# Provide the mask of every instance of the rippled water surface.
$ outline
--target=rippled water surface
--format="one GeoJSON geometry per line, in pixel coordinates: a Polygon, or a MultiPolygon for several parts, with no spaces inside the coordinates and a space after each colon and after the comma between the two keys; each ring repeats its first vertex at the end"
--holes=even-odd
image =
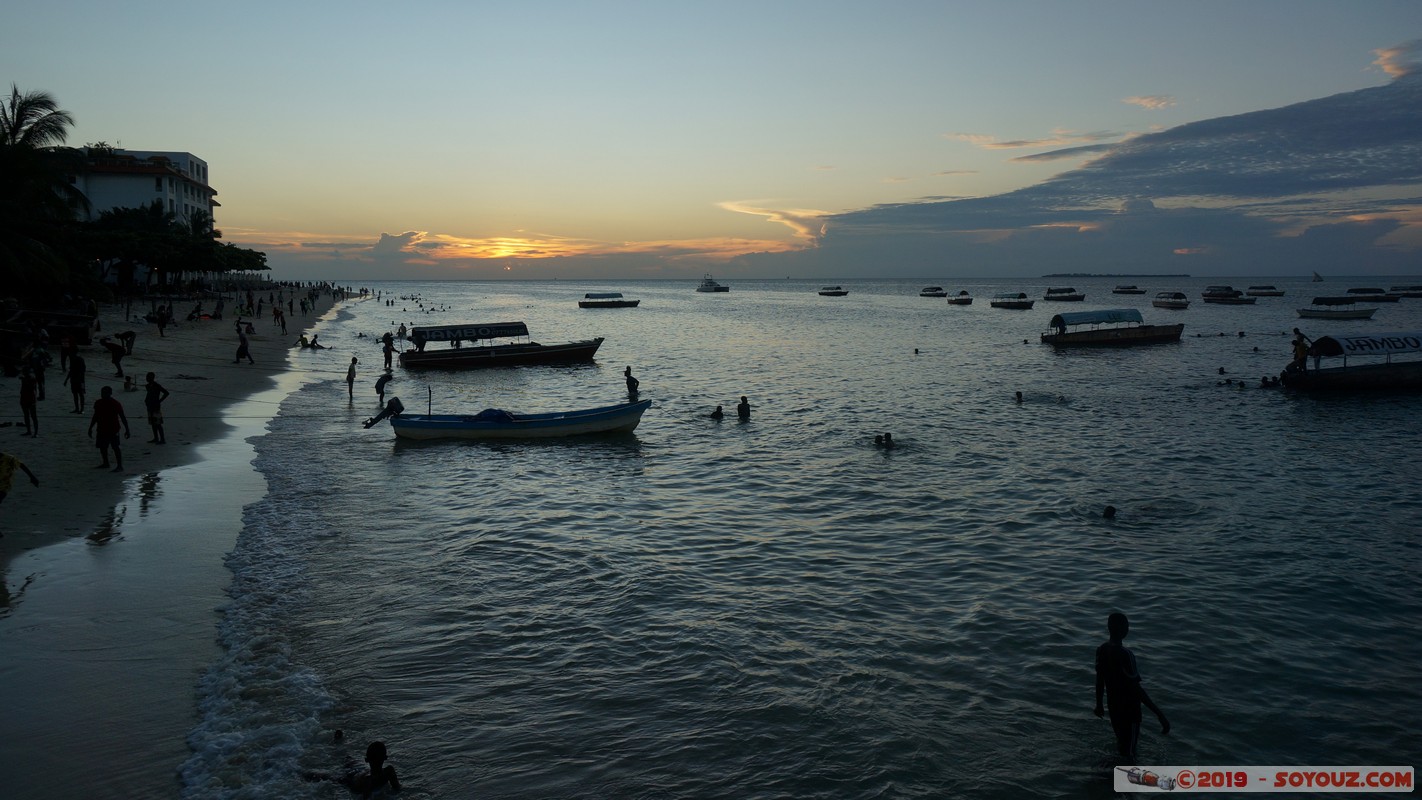
{"type": "MultiPolygon", "coordinates": [[[[301,771],[334,769],[372,738],[386,741],[410,797],[797,798],[1107,796],[1114,745],[1109,723],[1094,718],[1092,658],[1111,610],[1127,611],[1145,683],[1175,725],[1168,738],[1147,724],[1141,758],[1155,764],[1413,764],[1421,753],[1422,602],[1419,597],[1418,397],[1305,398],[1256,386],[1288,361],[1288,337],[1308,284],[1253,306],[1152,310],[1148,296],[1110,296],[1110,281],[1079,280],[1089,301],[1018,312],[989,309],[989,294],[1045,287],[970,283],[975,305],[953,308],[905,283],[847,283],[848,297],[819,298],[812,283],[736,281],[728,294],[695,294],[692,282],[380,284],[380,291],[421,299],[353,303],[319,334],[332,350],[295,356],[314,379],[289,397],[257,448],[270,493],[246,512],[222,634],[226,654],[199,686],[204,712],[182,775],[188,797],[218,797],[256,776],[251,796],[336,797],[331,785],[301,781],[301,771]],[[595,365],[396,374],[390,389],[413,411],[546,411],[609,404],[625,397],[621,370],[630,364],[652,406],[634,435],[548,442],[397,442],[388,426],[360,427],[374,411],[380,334],[398,324],[521,321],[544,343],[606,336],[595,365]],[[1140,306],[1148,321],[1184,321],[1182,343],[1114,352],[1054,352],[1036,341],[1052,312],[1140,306]],[[579,311],[582,292],[610,289],[643,299],[640,309],[579,311]],[[715,403],[731,409],[743,393],[755,408],[750,423],[706,418],[715,403]],[[356,403],[347,403],[343,375],[351,354],[362,360],[356,403]],[[900,446],[881,451],[871,439],[888,430],[900,446]]],[[[1314,323],[1308,333],[1422,329],[1422,301],[1401,301],[1364,323],[1314,323]]],[[[1203,280],[1164,284],[1197,297],[1203,280]]]]}

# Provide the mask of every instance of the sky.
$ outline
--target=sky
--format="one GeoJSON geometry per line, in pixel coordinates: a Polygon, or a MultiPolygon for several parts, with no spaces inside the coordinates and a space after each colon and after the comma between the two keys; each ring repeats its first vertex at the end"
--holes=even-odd
{"type": "Polygon", "coordinates": [[[49,1],[10,11],[0,29],[0,80],[49,93],[77,120],[67,144],[191,152],[208,162],[223,240],[266,252],[274,277],[286,279],[551,278],[919,278],[1035,276],[1058,272],[1219,275],[1422,275],[1422,3],[1417,0],[1144,0],[860,2],[560,2],[246,0],[242,3],[49,1]]]}

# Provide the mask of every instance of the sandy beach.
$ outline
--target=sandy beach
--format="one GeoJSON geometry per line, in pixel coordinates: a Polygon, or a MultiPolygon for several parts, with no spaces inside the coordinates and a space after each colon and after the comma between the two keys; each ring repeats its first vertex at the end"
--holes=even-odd
{"type": "MultiPolygon", "coordinates": [[[[199,445],[215,440],[231,428],[221,410],[273,386],[276,377],[289,368],[287,356],[296,341],[334,304],[331,294],[321,294],[314,311],[288,313],[285,334],[269,317],[252,320],[254,332],[248,336],[253,362],[233,363],[238,343],[232,314],[221,320],[182,321],[168,327],[160,337],[157,326],[140,318],[148,304],[132,306],[133,318],[127,320],[121,303],[100,307],[100,328],[91,344],[78,349],[87,366],[85,413],[73,413],[74,399],[59,364],[57,342],[49,346],[54,361],[46,372],[44,399],[38,403],[39,437],[27,437],[19,406],[19,378],[0,379],[0,450],[16,456],[34,472],[41,484],[36,488],[18,470],[9,494],[0,506],[0,573],[5,601],[17,578],[8,574],[14,558],[25,551],[95,532],[123,494],[125,481],[137,474],[152,473],[195,462],[199,445]],[[128,418],[131,436],[122,440],[124,472],[118,473],[96,468],[101,458],[88,431],[94,401],[104,386],[112,387],[128,418]],[[167,444],[154,444],[144,405],[143,379],[150,370],[171,394],[163,404],[167,444]],[[129,331],[137,334],[132,354],[121,359],[123,373],[133,377],[138,389],[127,392],[99,338],[129,331]]],[[[330,369],[344,368],[333,360],[330,369]]]]}

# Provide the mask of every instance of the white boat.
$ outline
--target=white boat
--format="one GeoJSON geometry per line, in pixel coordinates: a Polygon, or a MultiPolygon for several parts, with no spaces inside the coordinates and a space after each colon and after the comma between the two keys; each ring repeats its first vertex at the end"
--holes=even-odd
{"type": "Polygon", "coordinates": [[[1157,308],[1182,310],[1180,309],[1188,309],[1190,302],[1187,296],[1182,292],[1177,291],[1171,292],[1158,292],[1152,301],[1152,305],[1157,308]]]}
{"type": "Polygon", "coordinates": [[[443,439],[508,439],[557,438],[580,435],[629,432],[635,429],[652,400],[644,400],[615,406],[573,411],[536,414],[518,414],[498,409],[487,409],[474,415],[424,415],[399,413],[388,417],[397,437],[420,440],[443,439]]]}
{"type": "Polygon", "coordinates": [[[1047,301],[1084,301],[1085,297],[1085,293],[1077,292],[1074,288],[1068,287],[1062,288],[1048,288],[1043,299],[1047,301]]]}
{"type": "Polygon", "coordinates": [[[947,295],[946,291],[941,286],[927,286],[922,289],[919,294],[920,297],[931,297],[935,298],[946,297],[947,295]]]}
{"type": "Polygon", "coordinates": [[[1371,319],[1378,309],[1374,307],[1354,308],[1358,298],[1352,297],[1314,297],[1310,307],[1297,309],[1299,318],[1320,319],[1342,319],[1346,320],[1371,319]]]}
{"type": "Polygon", "coordinates": [[[953,305],[971,305],[973,301],[972,296],[965,290],[961,290],[957,295],[948,298],[947,303],[953,305]]]}
{"type": "Polygon", "coordinates": [[[697,292],[702,292],[706,293],[715,292],[729,292],[729,286],[721,284],[714,280],[708,272],[704,277],[696,289],[697,292]]]}
{"type": "Polygon", "coordinates": [[[1282,296],[1286,293],[1272,285],[1260,285],[1258,286],[1249,286],[1245,293],[1248,296],[1258,297],[1273,296],[1282,296]]]}
{"type": "Polygon", "coordinates": [[[1257,298],[1245,296],[1243,292],[1227,285],[1213,285],[1207,287],[1202,293],[1202,298],[1205,303],[1238,305],[1247,304],[1253,304],[1257,303],[1257,298]]]}
{"type": "Polygon", "coordinates": [[[994,308],[1017,310],[1031,310],[1035,301],[1028,299],[1025,293],[1020,292],[1016,293],[998,293],[990,301],[990,306],[994,308]]]}
{"type": "Polygon", "coordinates": [[[1117,285],[1112,291],[1113,294],[1145,294],[1147,290],[1133,285],[1117,285]]]}
{"type": "Polygon", "coordinates": [[[832,285],[828,286],[823,286],[818,290],[818,294],[822,296],[834,296],[832,297],[846,296],[848,291],[837,285],[832,285]]]}

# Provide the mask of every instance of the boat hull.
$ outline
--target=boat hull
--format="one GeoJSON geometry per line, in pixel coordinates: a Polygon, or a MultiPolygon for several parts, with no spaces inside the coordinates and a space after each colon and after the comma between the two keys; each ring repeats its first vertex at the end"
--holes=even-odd
{"type": "Polygon", "coordinates": [[[819,296],[836,297],[847,296],[848,292],[847,290],[837,290],[833,291],[818,291],[819,296]]]}
{"type": "Polygon", "coordinates": [[[584,435],[622,433],[634,431],[652,400],[607,407],[549,414],[506,414],[507,419],[483,419],[469,415],[401,415],[389,418],[397,437],[414,440],[459,439],[473,440],[561,438],[584,435]]]}
{"type": "Polygon", "coordinates": [[[695,291],[705,293],[713,293],[728,292],[730,287],[723,285],[718,285],[713,287],[698,287],[695,291]]]}
{"type": "Polygon", "coordinates": [[[626,308],[636,307],[640,304],[640,300],[583,300],[578,302],[579,307],[585,309],[626,308]]]}
{"type": "Polygon", "coordinates": [[[1237,297],[1214,297],[1206,296],[1202,298],[1204,303],[1235,305],[1249,305],[1256,304],[1257,298],[1245,296],[1237,297]]]}
{"type": "Polygon", "coordinates": [[[1187,300],[1154,300],[1151,305],[1156,308],[1179,310],[1183,310],[1188,309],[1190,302],[1187,300]]]}
{"type": "Polygon", "coordinates": [[[1366,309],[1346,309],[1342,310],[1301,308],[1296,310],[1299,318],[1320,319],[1341,319],[1345,320],[1370,319],[1378,309],[1374,308],[1366,309]]]}
{"type": "Polygon", "coordinates": [[[1107,328],[1061,333],[1045,333],[1041,335],[1042,342],[1058,347],[1121,347],[1176,342],[1180,341],[1184,324],[1170,325],[1144,325],[1128,327],[1107,328]]]}
{"type": "Polygon", "coordinates": [[[990,301],[991,307],[995,308],[1015,310],[1031,310],[1035,301],[1031,300],[1002,300],[1000,301],[990,301]]]}
{"type": "Polygon", "coordinates": [[[1422,360],[1401,363],[1363,365],[1304,370],[1286,370],[1282,375],[1282,383],[1286,388],[1303,391],[1334,392],[1363,391],[1422,391],[1422,360]]]}
{"type": "Polygon", "coordinates": [[[521,344],[456,348],[443,348],[432,350],[405,350],[398,359],[403,367],[411,369],[433,368],[440,369],[461,369],[533,365],[552,365],[591,361],[605,338],[599,337],[594,339],[555,345],[521,344]]]}
{"type": "Polygon", "coordinates": [[[951,305],[971,305],[974,299],[970,297],[952,297],[947,300],[947,303],[951,305]]]}

